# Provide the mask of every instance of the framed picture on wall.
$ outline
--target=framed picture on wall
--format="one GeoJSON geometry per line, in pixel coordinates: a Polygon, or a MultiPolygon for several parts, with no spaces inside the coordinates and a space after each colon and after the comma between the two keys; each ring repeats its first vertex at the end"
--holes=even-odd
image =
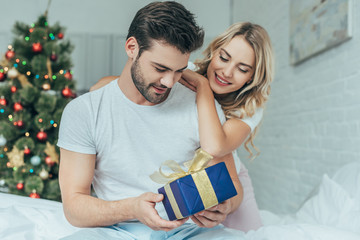
{"type": "Polygon", "coordinates": [[[352,34],[351,15],[352,0],[291,0],[290,5],[290,60],[291,64],[295,65],[300,63],[314,55],[333,47],[351,38],[352,34]]]}

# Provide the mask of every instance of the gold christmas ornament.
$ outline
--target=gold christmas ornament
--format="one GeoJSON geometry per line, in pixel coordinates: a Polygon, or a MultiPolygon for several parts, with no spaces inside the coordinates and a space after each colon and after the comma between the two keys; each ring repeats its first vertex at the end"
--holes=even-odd
{"type": "Polygon", "coordinates": [[[39,175],[42,180],[44,180],[48,179],[49,175],[49,174],[44,168],[40,171],[39,175]]]}
{"type": "Polygon", "coordinates": [[[16,68],[12,67],[14,68],[9,69],[7,73],[7,75],[10,79],[14,79],[18,77],[19,73],[16,68]]]}
{"type": "Polygon", "coordinates": [[[56,153],[55,146],[50,144],[49,142],[46,142],[46,147],[44,151],[51,159],[54,162],[58,164],[59,162],[59,155],[56,153]]]}
{"type": "Polygon", "coordinates": [[[22,149],[21,151],[15,146],[12,150],[11,152],[6,153],[10,162],[10,163],[9,167],[13,168],[14,167],[19,167],[24,165],[24,152],[22,149]]]}

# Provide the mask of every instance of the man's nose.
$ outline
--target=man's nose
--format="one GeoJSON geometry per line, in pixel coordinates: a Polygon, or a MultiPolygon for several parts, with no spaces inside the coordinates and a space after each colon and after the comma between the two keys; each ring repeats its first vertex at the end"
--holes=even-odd
{"type": "Polygon", "coordinates": [[[161,78],[160,83],[168,88],[172,88],[173,86],[176,82],[176,80],[174,74],[170,73],[168,74],[167,74],[161,78]]]}

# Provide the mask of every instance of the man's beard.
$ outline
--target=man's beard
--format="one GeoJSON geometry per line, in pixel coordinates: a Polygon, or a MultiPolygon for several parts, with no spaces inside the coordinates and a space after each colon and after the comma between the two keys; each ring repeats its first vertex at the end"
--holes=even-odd
{"type": "MultiPolygon", "coordinates": [[[[148,85],[145,84],[145,80],[141,71],[141,69],[137,58],[133,64],[132,63],[131,70],[131,75],[134,85],[147,101],[156,104],[160,103],[165,100],[170,90],[168,88],[166,92],[162,94],[158,94],[152,91],[151,90],[152,86],[157,86],[153,83],[148,85]]],[[[158,87],[162,87],[165,88],[167,87],[162,85],[158,87]]]]}

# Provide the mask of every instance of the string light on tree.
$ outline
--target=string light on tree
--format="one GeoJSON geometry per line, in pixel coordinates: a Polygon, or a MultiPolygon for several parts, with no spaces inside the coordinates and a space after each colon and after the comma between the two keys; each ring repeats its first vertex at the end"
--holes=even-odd
{"type": "Polygon", "coordinates": [[[48,10],[44,14],[40,15],[37,21],[32,24],[20,23],[15,24],[14,29],[15,37],[13,43],[7,46],[0,59],[0,179],[7,179],[5,186],[9,188],[9,193],[25,195],[36,198],[44,198],[54,200],[61,200],[61,196],[57,181],[59,165],[58,148],[55,143],[58,135],[58,125],[63,109],[75,94],[75,83],[72,78],[72,65],[70,57],[73,46],[69,41],[63,42],[64,30],[59,24],[52,25],[47,22],[48,16],[48,10]],[[23,183],[23,190],[18,190],[21,188],[19,183],[23,183]],[[64,88],[64,95],[61,94],[64,88]],[[43,122],[39,122],[40,117],[43,122]]]}
{"type": "Polygon", "coordinates": [[[51,85],[49,83],[45,83],[42,85],[42,89],[46,91],[47,91],[51,89],[51,85]]]}
{"type": "Polygon", "coordinates": [[[4,96],[1,96],[0,99],[0,105],[5,106],[7,105],[7,101],[4,96]]]}

